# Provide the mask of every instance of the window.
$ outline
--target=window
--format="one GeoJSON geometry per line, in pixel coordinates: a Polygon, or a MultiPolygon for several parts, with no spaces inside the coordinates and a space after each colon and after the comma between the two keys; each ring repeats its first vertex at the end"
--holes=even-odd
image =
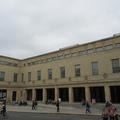
{"type": "Polygon", "coordinates": [[[41,70],[37,71],[37,80],[41,80],[41,71],[39,71],[41,70]]]}
{"type": "Polygon", "coordinates": [[[31,81],[31,72],[28,72],[28,81],[31,81]]]}
{"type": "Polygon", "coordinates": [[[18,82],[17,81],[18,74],[16,73],[14,73],[14,82],[18,82]]]}
{"type": "Polygon", "coordinates": [[[86,51],[80,51],[79,54],[81,55],[85,55],[86,53],[86,51]]]}
{"type": "Polygon", "coordinates": [[[4,81],[5,79],[5,72],[1,71],[0,72],[0,81],[4,81]]]}
{"type": "Polygon", "coordinates": [[[103,47],[99,47],[95,49],[97,51],[95,52],[99,52],[103,51],[103,47]]]}
{"type": "Polygon", "coordinates": [[[76,65],[75,66],[75,76],[78,77],[80,76],[80,64],[76,65]]]}
{"type": "Polygon", "coordinates": [[[52,69],[48,69],[48,79],[52,79],[52,69]]]}
{"type": "Polygon", "coordinates": [[[104,50],[111,50],[113,47],[113,45],[106,45],[105,47],[104,45],[104,50]]]}
{"type": "Polygon", "coordinates": [[[60,67],[60,70],[61,78],[65,78],[65,67],[60,67]]]}
{"type": "Polygon", "coordinates": [[[21,80],[23,83],[24,79],[24,73],[22,73],[22,80],[21,80]]]}
{"type": "Polygon", "coordinates": [[[120,66],[119,59],[112,59],[112,67],[113,73],[119,73],[120,71],[120,66]]]}
{"type": "Polygon", "coordinates": [[[116,48],[120,48],[120,43],[116,43],[116,48]]]}
{"type": "Polygon", "coordinates": [[[92,49],[88,49],[87,52],[89,54],[93,53],[95,51],[92,49]]]}
{"type": "Polygon", "coordinates": [[[98,62],[93,62],[91,63],[92,67],[92,75],[98,75],[99,73],[98,66],[98,62]]]}

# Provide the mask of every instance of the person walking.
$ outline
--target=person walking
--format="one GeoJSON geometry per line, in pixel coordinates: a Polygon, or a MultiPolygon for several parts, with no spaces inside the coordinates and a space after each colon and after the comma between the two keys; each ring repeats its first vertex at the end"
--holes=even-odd
{"type": "Polygon", "coordinates": [[[110,106],[106,105],[105,106],[103,109],[102,114],[103,120],[108,120],[109,118],[109,107],[110,106]]]}
{"type": "Polygon", "coordinates": [[[3,103],[2,107],[2,111],[1,112],[4,117],[5,117],[6,113],[6,104],[3,103]]]}
{"type": "Polygon", "coordinates": [[[32,103],[32,110],[35,110],[35,100],[33,100],[32,103]]]}
{"type": "Polygon", "coordinates": [[[86,114],[89,113],[91,113],[91,109],[90,111],[91,107],[90,104],[87,100],[86,103],[86,114]]]}
{"type": "Polygon", "coordinates": [[[110,120],[118,120],[117,109],[114,105],[111,105],[109,108],[109,116],[110,120]]]}
{"type": "Polygon", "coordinates": [[[57,112],[61,111],[60,110],[59,105],[60,104],[59,99],[56,101],[57,112]]]}

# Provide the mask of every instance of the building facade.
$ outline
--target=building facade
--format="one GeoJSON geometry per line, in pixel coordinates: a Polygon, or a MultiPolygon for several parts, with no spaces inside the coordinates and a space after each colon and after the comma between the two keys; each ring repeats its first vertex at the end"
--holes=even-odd
{"type": "Polygon", "coordinates": [[[0,56],[0,98],[6,98],[8,102],[24,100],[26,101],[30,101],[34,99],[45,103],[47,100],[51,100],[55,101],[60,97],[62,101],[72,103],[76,102],[80,102],[83,100],[91,100],[95,98],[96,102],[102,103],[110,99],[114,103],[120,103],[120,98],[119,94],[120,90],[120,37],[119,35],[111,37],[96,41],[80,45],[70,46],[72,47],[63,48],[53,52],[33,57],[21,60],[8,57],[4,56],[0,56]]]}

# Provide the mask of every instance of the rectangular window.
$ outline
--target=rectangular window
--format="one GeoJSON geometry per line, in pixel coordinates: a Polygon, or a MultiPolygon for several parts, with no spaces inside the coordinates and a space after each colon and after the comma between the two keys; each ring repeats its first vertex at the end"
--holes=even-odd
{"type": "Polygon", "coordinates": [[[52,69],[48,69],[48,79],[52,79],[52,69]]]}
{"type": "Polygon", "coordinates": [[[99,47],[95,49],[97,51],[95,52],[99,52],[103,51],[103,47],[99,47]]]}
{"type": "Polygon", "coordinates": [[[113,73],[119,73],[120,71],[120,66],[119,59],[112,59],[112,67],[113,73]]]}
{"type": "Polygon", "coordinates": [[[16,73],[14,73],[14,82],[17,82],[18,74],[16,73]]]}
{"type": "Polygon", "coordinates": [[[37,80],[41,80],[41,71],[39,71],[41,70],[37,71],[37,80]]]}
{"type": "Polygon", "coordinates": [[[79,77],[80,75],[80,64],[76,65],[75,66],[75,77],[79,77]]]}
{"type": "Polygon", "coordinates": [[[88,49],[87,52],[89,54],[93,53],[95,51],[92,49],[88,49]]]}
{"type": "Polygon", "coordinates": [[[31,81],[31,72],[28,72],[28,81],[31,81]]]}
{"type": "Polygon", "coordinates": [[[116,43],[116,47],[119,48],[120,48],[120,43],[116,43]]]}
{"type": "Polygon", "coordinates": [[[87,51],[80,51],[79,54],[82,55],[86,55],[87,51]]]}
{"type": "Polygon", "coordinates": [[[92,67],[92,75],[98,75],[99,73],[98,66],[98,62],[93,62],[91,63],[92,67]]]}
{"type": "Polygon", "coordinates": [[[23,83],[24,79],[24,73],[22,73],[22,80],[21,80],[23,83]]]}
{"type": "Polygon", "coordinates": [[[5,72],[1,71],[0,72],[0,81],[4,81],[5,79],[5,72]]]}
{"type": "Polygon", "coordinates": [[[106,45],[105,47],[104,45],[104,50],[111,50],[113,47],[113,45],[106,45]]]}
{"type": "Polygon", "coordinates": [[[61,78],[65,78],[65,67],[60,67],[60,70],[61,78]]]}

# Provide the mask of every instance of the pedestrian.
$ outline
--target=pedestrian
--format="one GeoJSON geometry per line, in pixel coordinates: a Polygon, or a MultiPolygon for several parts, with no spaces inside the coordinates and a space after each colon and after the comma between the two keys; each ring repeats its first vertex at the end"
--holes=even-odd
{"type": "Polygon", "coordinates": [[[6,113],[6,104],[3,103],[2,107],[2,111],[1,112],[4,117],[5,117],[6,113]]]}
{"type": "Polygon", "coordinates": [[[59,107],[60,101],[59,103],[59,98],[56,102],[57,112],[61,111],[60,110],[59,107]]]}
{"type": "Polygon", "coordinates": [[[86,103],[86,114],[89,113],[91,113],[91,109],[90,111],[91,107],[90,104],[87,100],[86,103]]]}
{"type": "Polygon", "coordinates": [[[35,103],[35,111],[37,108],[37,102],[36,99],[34,105],[35,103]]]}
{"type": "Polygon", "coordinates": [[[111,105],[109,108],[109,116],[110,120],[118,120],[117,109],[114,105],[111,105]]]}
{"type": "Polygon", "coordinates": [[[109,118],[109,106],[107,105],[106,104],[102,112],[102,114],[103,120],[108,120],[109,118]]]}
{"type": "Polygon", "coordinates": [[[33,100],[32,103],[32,110],[35,110],[35,100],[33,100]]]}

